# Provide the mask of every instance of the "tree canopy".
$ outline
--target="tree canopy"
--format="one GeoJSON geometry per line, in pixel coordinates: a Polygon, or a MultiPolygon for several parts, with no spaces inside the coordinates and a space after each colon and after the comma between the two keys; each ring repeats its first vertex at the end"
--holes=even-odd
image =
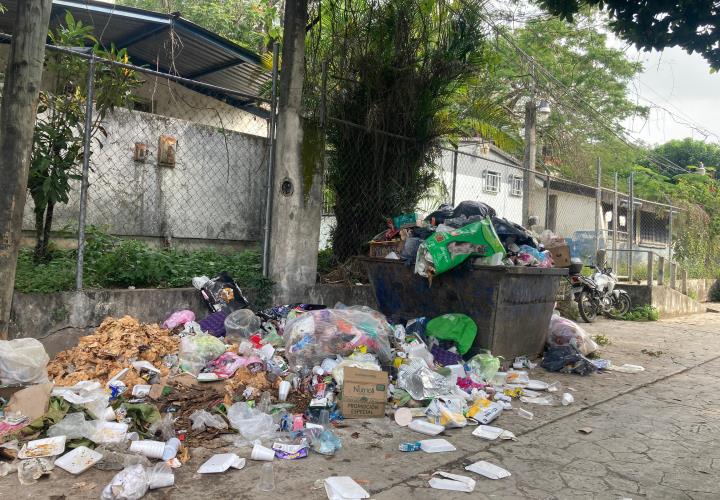
{"type": "Polygon", "coordinates": [[[716,144],[708,143],[690,138],[686,138],[681,140],[672,140],[653,148],[653,153],[661,156],[684,168],[693,167],[699,167],[701,163],[706,167],[714,168],[716,169],[720,168],[720,146],[716,144]]]}
{"type": "Polygon", "coordinates": [[[583,5],[598,7],[608,12],[612,19],[610,26],[617,35],[645,50],[662,50],[669,47],[678,46],[691,53],[696,52],[700,54],[716,69],[720,69],[720,3],[712,0],[688,0],[680,1],[658,0],[647,1],[629,0],[539,0],[539,4],[550,12],[571,22],[583,5]]]}

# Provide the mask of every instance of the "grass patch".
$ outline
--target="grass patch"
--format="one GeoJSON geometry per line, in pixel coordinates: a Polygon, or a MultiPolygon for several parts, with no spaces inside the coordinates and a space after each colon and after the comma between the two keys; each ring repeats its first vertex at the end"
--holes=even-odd
{"type": "MultiPolygon", "coordinates": [[[[174,288],[191,286],[192,277],[204,275],[212,277],[226,270],[236,281],[241,288],[252,288],[258,291],[257,305],[264,306],[270,302],[272,282],[262,276],[262,256],[258,251],[222,252],[213,249],[193,250],[165,249],[155,248],[136,240],[126,240],[110,236],[94,228],[89,230],[86,247],[83,286],[87,288],[125,288],[132,286],[139,288],[174,288]]],[[[15,287],[19,292],[34,293],[48,293],[75,290],[76,250],[53,249],[49,262],[34,262],[32,250],[22,250],[18,259],[15,287]]]]}
{"type": "Polygon", "coordinates": [[[619,319],[629,321],[655,321],[659,320],[659,311],[655,307],[648,305],[642,305],[644,306],[639,306],[630,311],[623,316],[619,317],[619,319]]]}
{"type": "Polygon", "coordinates": [[[600,346],[606,346],[611,344],[612,343],[610,339],[606,336],[601,334],[599,334],[592,337],[596,344],[600,346]]]}

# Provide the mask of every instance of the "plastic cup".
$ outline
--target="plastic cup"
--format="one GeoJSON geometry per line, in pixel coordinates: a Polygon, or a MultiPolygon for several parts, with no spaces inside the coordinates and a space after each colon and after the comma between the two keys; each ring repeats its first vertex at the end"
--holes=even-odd
{"type": "Polygon", "coordinates": [[[140,454],[148,458],[162,459],[165,448],[165,443],[157,441],[147,440],[141,441],[133,441],[130,446],[129,451],[131,452],[140,454]]]}
{"type": "Polygon", "coordinates": [[[519,416],[528,420],[532,420],[534,416],[532,412],[525,410],[521,408],[518,408],[517,411],[518,416],[519,416]]]}
{"type": "Polygon", "coordinates": [[[107,407],[103,413],[103,420],[108,421],[116,421],[116,416],[115,412],[111,406],[107,407]]]}
{"type": "Polygon", "coordinates": [[[258,461],[273,461],[275,456],[275,451],[269,448],[263,446],[259,444],[255,444],[251,453],[251,459],[258,461]]]}
{"type": "Polygon", "coordinates": [[[181,445],[180,439],[176,438],[172,438],[165,443],[164,451],[162,458],[165,462],[166,461],[170,460],[176,457],[177,452],[181,445]]]}
{"type": "Polygon", "coordinates": [[[174,485],[175,476],[170,467],[164,463],[159,463],[150,471],[149,478],[149,489],[155,489],[172,486],[174,485]]]}
{"type": "Polygon", "coordinates": [[[262,465],[261,471],[261,475],[260,479],[258,483],[258,489],[262,491],[271,491],[275,489],[274,472],[273,464],[267,463],[262,465]]]}
{"type": "Polygon", "coordinates": [[[286,401],[291,387],[291,383],[283,380],[279,385],[279,393],[278,397],[279,401],[283,402],[286,401]]]}

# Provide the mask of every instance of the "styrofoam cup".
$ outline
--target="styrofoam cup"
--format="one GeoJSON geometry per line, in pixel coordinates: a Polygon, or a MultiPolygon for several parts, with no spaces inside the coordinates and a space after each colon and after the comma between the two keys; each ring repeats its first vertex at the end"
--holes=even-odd
{"type": "Polygon", "coordinates": [[[174,485],[175,476],[171,470],[159,472],[154,472],[151,476],[149,483],[149,489],[155,489],[172,486],[174,485]]]}
{"type": "Polygon", "coordinates": [[[162,458],[165,462],[166,461],[170,460],[176,457],[177,452],[181,445],[180,439],[176,438],[172,438],[165,443],[164,451],[162,458]]]}
{"type": "Polygon", "coordinates": [[[282,402],[286,401],[291,387],[291,383],[283,380],[279,385],[279,394],[278,399],[282,402]]]}
{"type": "Polygon", "coordinates": [[[103,413],[103,419],[106,421],[116,421],[116,415],[114,410],[112,407],[108,406],[103,413]]]}
{"type": "Polygon", "coordinates": [[[273,461],[275,456],[275,451],[269,448],[263,446],[259,444],[255,444],[251,453],[250,459],[260,461],[273,461]]]}
{"type": "Polygon", "coordinates": [[[133,441],[130,446],[129,451],[140,454],[148,458],[162,459],[165,448],[165,443],[151,440],[144,440],[140,441],[133,441]]]}

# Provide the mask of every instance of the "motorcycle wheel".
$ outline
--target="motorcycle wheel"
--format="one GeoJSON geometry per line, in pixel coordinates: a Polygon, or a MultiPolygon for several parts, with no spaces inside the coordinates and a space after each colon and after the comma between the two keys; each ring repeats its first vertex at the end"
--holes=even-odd
{"type": "Polygon", "coordinates": [[[596,319],[597,315],[597,308],[590,293],[586,291],[580,293],[578,300],[578,305],[579,313],[583,320],[588,323],[592,323],[596,319]]]}
{"type": "Polygon", "coordinates": [[[620,294],[618,298],[613,301],[614,307],[608,312],[608,316],[613,319],[617,319],[623,316],[629,312],[631,307],[631,302],[629,296],[626,294],[620,294]]]}

